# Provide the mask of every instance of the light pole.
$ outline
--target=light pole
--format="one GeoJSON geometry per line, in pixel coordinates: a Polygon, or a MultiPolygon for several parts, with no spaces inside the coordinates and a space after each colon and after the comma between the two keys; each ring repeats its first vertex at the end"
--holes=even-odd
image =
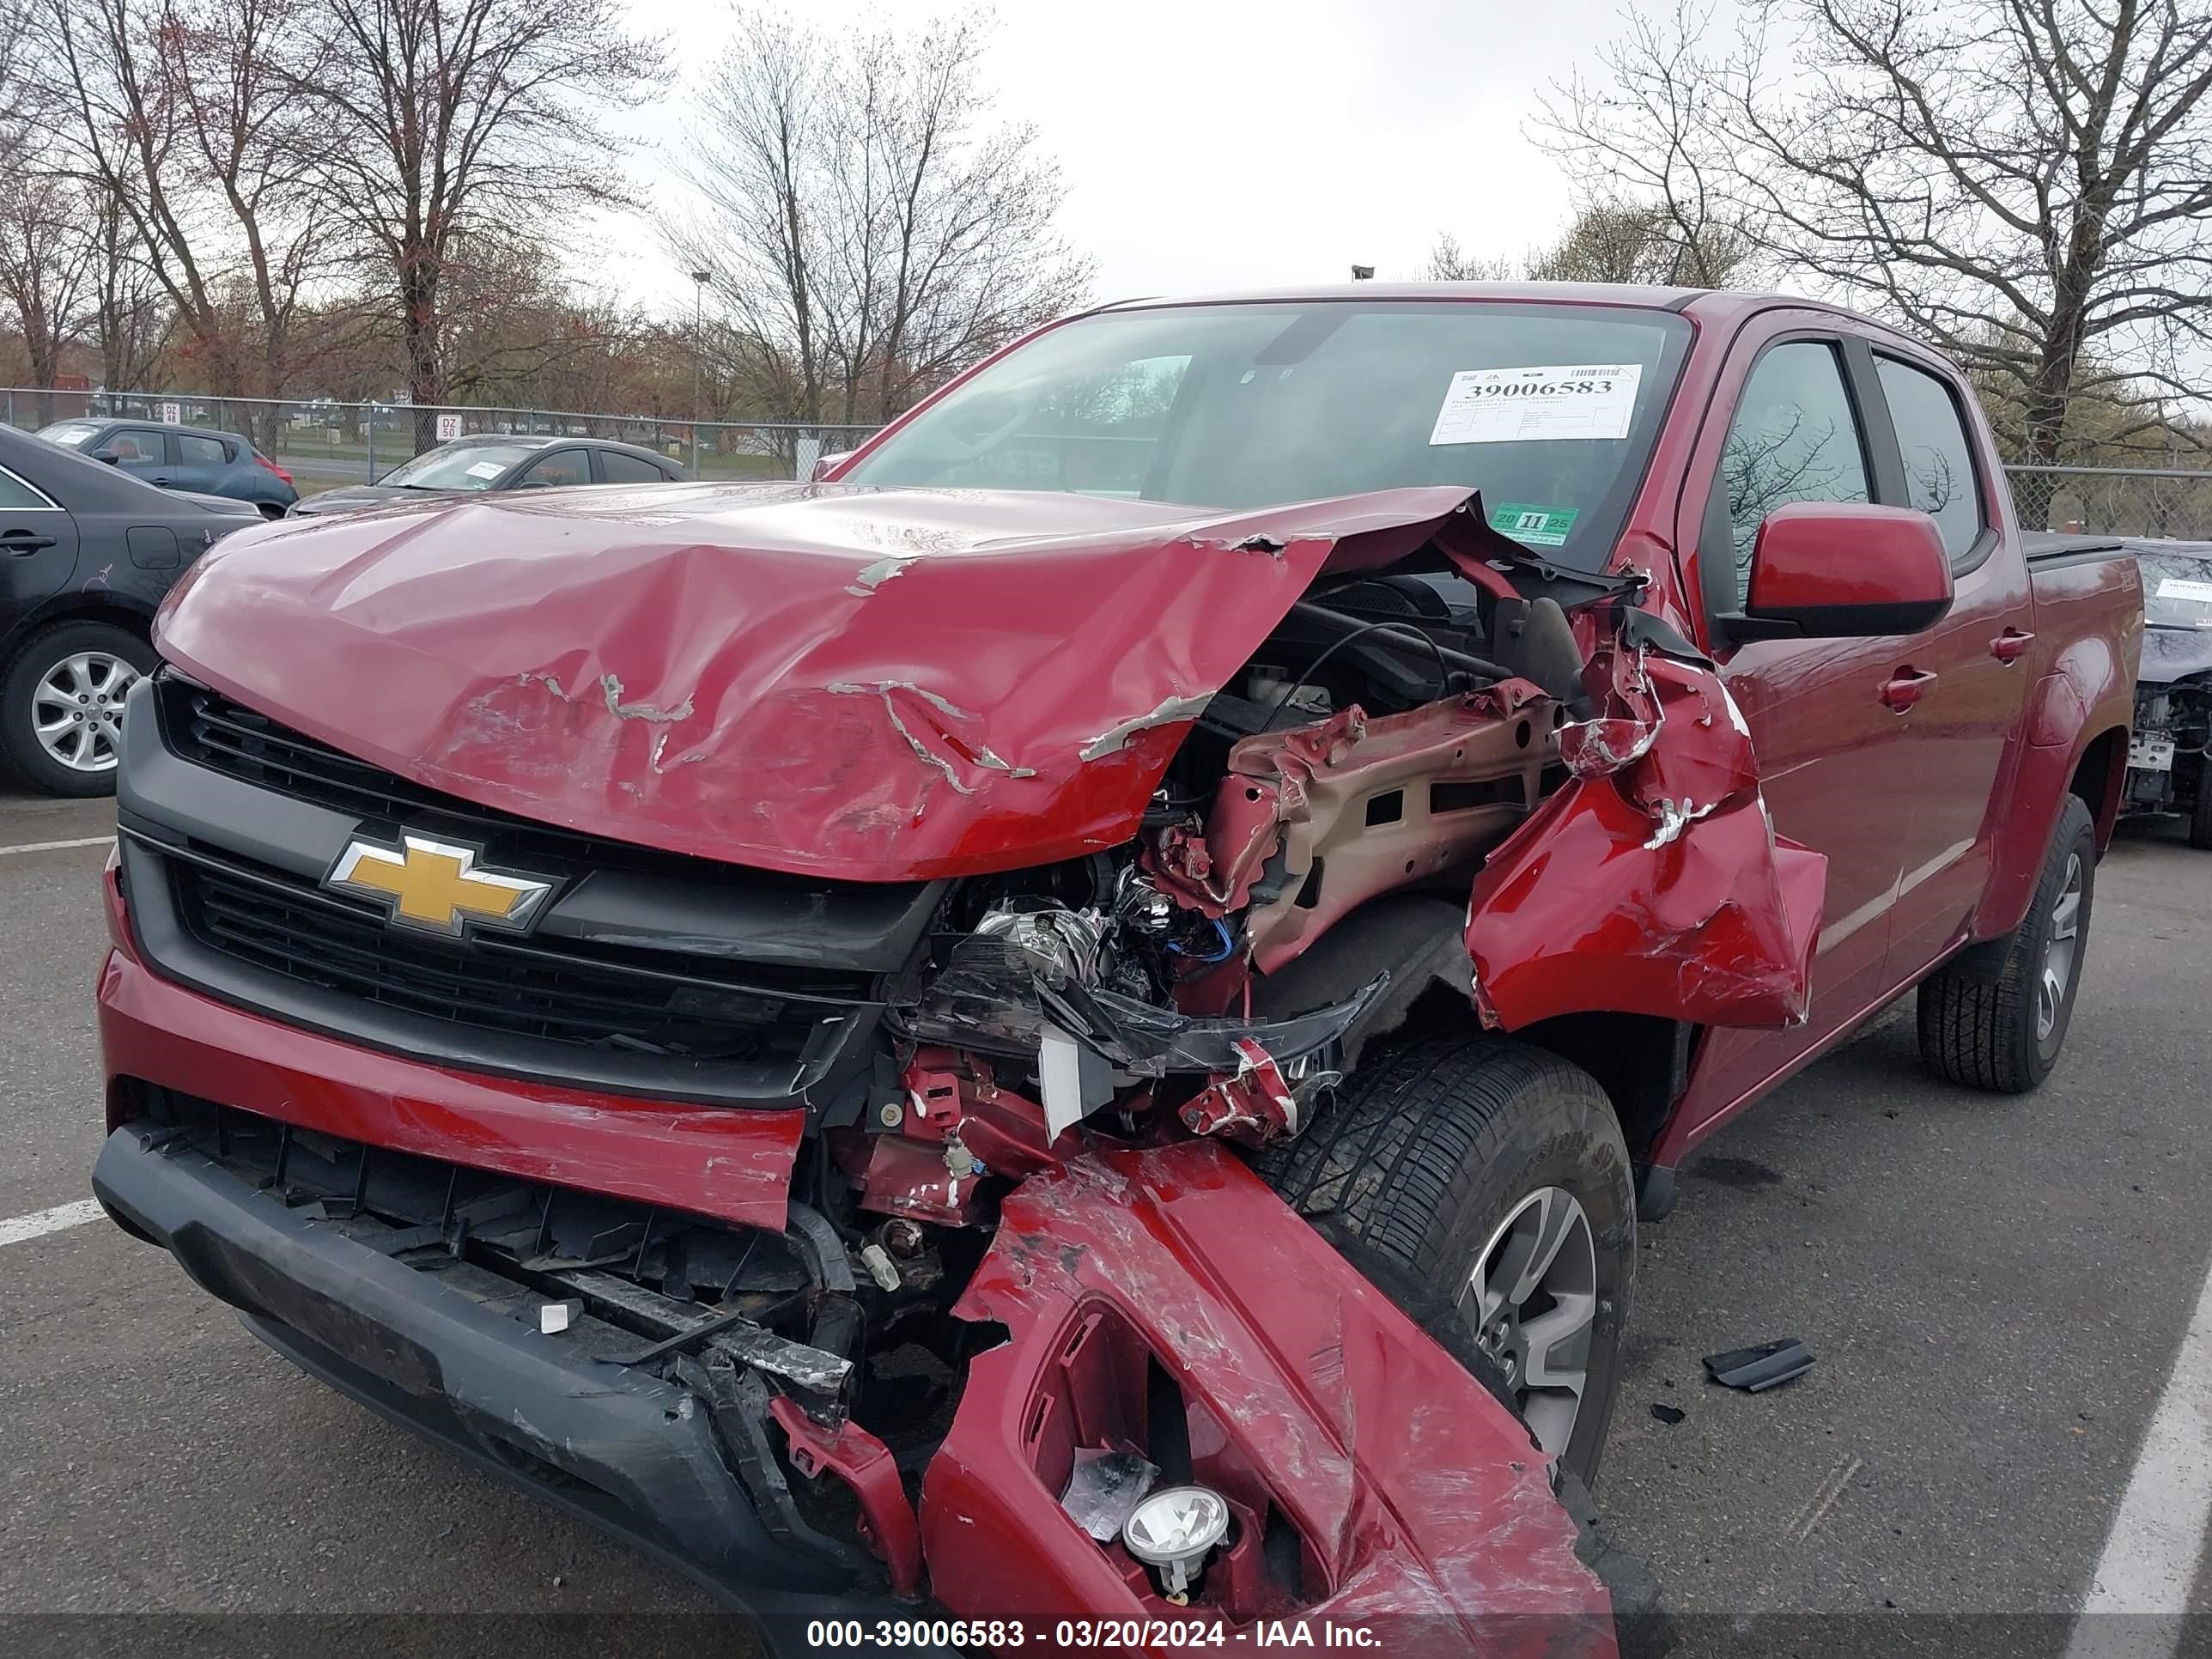
{"type": "Polygon", "coordinates": [[[693,338],[694,374],[692,392],[693,417],[691,430],[692,473],[695,479],[699,477],[699,422],[701,410],[701,391],[703,349],[703,298],[706,287],[712,278],[711,270],[697,270],[690,273],[695,283],[695,321],[693,338]]]}

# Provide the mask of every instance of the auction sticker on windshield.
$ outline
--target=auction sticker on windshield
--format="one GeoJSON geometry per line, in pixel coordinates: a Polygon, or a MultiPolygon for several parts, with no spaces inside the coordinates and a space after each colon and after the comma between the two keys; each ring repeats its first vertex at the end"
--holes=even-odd
{"type": "Polygon", "coordinates": [[[1640,381],[1641,364],[1547,366],[1462,370],[1453,375],[1430,439],[1431,446],[1569,440],[1618,440],[1626,437],[1640,381]]]}
{"type": "Polygon", "coordinates": [[[2177,578],[2162,578],[2158,584],[2156,597],[2164,599],[2173,599],[2212,604],[2212,582],[2177,578]]]}

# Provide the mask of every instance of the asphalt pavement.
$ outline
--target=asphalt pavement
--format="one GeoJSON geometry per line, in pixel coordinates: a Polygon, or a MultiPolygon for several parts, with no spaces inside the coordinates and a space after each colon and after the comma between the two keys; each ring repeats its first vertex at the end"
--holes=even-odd
{"type": "MultiPolygon", "coordinates": [[[[2212,859],[2155,827],[2126,830],[2100,869],[2086,977],[2061,1068],[2026,1098],[1989,1097],[1933,1081],[1917,1063],[1909,1000],[1709,1141],[1687,1166],[1676,1214],[1644,1231],[1628,1371],[1597,1496],[1607,1529],[1656,1569],[1694,1649],[1764,1615],[1814,1615],[1878,1638],[2014,1614],[2019,1651],[2063,1652],[2211,1261],[2212,859]],[[1753,1397],[1705,1382],[1699,1356],[1790,1334],[1819,1356],[1802,1380],[1753,1397]]],[[[0,1616],[103,1612],[372,1615],[704,1613],[709,1604],[689,1583],[419,1443],[291,1370],[158,1254],[99,1221],[0,1243],[0,1616]]],[[[82,1200],[102,1129],[91,984],[102,940],[94,885],[105,848],[9,848],[105,836],[107,805],[0,799],[0,1224],[82,1200]]],[[[2196,1571],[2191,1609],[2212,1613],[2212,1571],[2196,1571]]]]}

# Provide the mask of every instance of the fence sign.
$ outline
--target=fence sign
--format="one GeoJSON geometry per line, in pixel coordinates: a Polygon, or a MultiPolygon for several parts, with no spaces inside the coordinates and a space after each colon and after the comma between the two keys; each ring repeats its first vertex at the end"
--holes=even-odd
{"type": "Polygon", "coordinates": [[[441,443],[456,440],[463,435],[463,416],[458,413],[442,413],[436,416],[435,434],[437,441],[441,443]]]}
{"type": "Polygon", "coordinates": [[[178,402],[162,402],[159,406],[159,420],[162,424],[175,425],[181,424],[183,420],[181,406],[178,402]]]}

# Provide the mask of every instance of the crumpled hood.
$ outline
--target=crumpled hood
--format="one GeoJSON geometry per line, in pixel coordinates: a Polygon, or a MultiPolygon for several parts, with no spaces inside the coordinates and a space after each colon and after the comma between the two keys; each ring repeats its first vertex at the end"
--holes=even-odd
{"type": "Polygon", "coordinates": [[[1407,489],[1234,514],[1062,494],[700,484],[476,499],[316,521],[287,520],[235,538],[174,588],[156,629],[162,654],[211,687],[349,754],[477,804],[671,851],[857,879],[910,879],[977,872],[1076,855],[1126,841],[1194,713],[1239,669],[1323,568],[1370,568],[1411,552],[1469,497],[1463,488],[1407,489]]]}

